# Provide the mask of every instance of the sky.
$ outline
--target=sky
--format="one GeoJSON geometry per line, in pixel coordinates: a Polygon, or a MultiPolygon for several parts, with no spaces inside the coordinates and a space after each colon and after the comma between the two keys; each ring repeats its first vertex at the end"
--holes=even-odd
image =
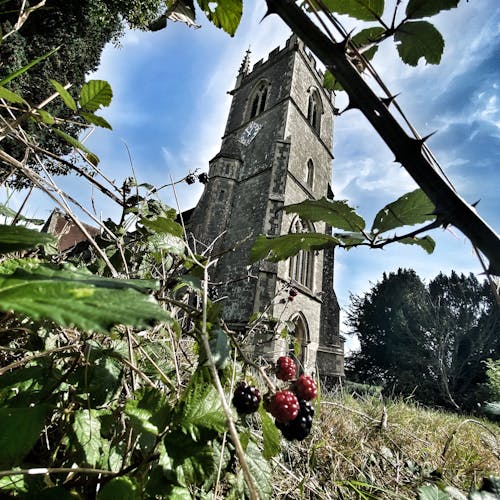
{"type": "MultiPolygon", "coordinates": [[[[100,69],[88,77],[108,80],[115,94],[111,106],[100,113],[113,125],[113,131],[96,130],[85,144],[100,157],[102,170],[118,184],[133,171],[140,182],[160,185],[182,178],[192,170],[207,171],[209,161],[219,150],[231,99],[227,92],[232,89],[244,53],[250,46],[252,64],[265,57],[271,50],[285,43],[291,32],[277,16],[270,16],[260,22],[266,10],[264,0],[245,1],[242,22],[233,38],[213,26],[198,12],[199,29],[192,29],[180,23],[169,22],[166,29],[153,33],[128,31],[118,47],[109,44],[103,52],[100,69]]],[[[399,93],[398,102],[422,136],[438,131],[427,143],[462,197],[469,202],[479,201],[478,212],[498,232],[500,228],[500,91],[500,11],[497,0],[462,1],[459,7],[431,18],[446,39],[445,51],[440,66],[426,65],[422,59],[416,68],[400,63],[393,41],[385,41],[372,63],[392,93],[399,93]]],[[[337,118],[334,127],[333,189],[336,199],[346,199],[365,217],[369,226],[378,210],[401,195],[417,187],[360,113],[352,110],[337,118]]],[[[413,268],[426,282],[440,272],[474,273],[479,276],[482,270],[469,242],[457,229],[432,231],[437,243],[435,252],[428,256],[421,248],[395,244],[383,250],[357,249],[336,252],[335,271],[335,288],[341,307],[346,311],[350,294],[362,294],[381,278],[383,272],[395,271],[400,267],[413,268]]],[[[89,207],[92,198],[98,214],[118,217],[118,209],[82,184],[81,179],[68,177],[59,180],[61,186],[89,207]]],[[[191,186],[178,184],[177,193],[181,210],[195,206],[203,187],[197,183],[191,186]]],[[[37,195],[30,202],[27,215],[46,218],[54,203],[37,195]]],[[[176,203],[172,192],[164,190],[163,199],[175,208],[176,203]]],[[[346,99],[339,93],[336,106],[342,109],[346,99]]],[[[349,29],[358,26],[349,19],[342,18],[349,29]]],[[[355,347],[357,342],[349,340],[348,349],[355,347]]]]}

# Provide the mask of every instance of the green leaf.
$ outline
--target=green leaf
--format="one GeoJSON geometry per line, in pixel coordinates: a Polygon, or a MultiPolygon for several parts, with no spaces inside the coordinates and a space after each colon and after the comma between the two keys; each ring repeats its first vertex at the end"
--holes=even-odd
{"type": "Polygon", "coordinates": [[[272,498],[273,492],[271,484],[272,471],[268,461],[263,456],[256,444],[251,441],[248,444],[245,455],[253,481],[254,485],[257,489],[258,497],[262,499],[272,498]]]}
{"type": "Polygon", "coordinates": [[[22,226],[0,225],[0,254],[3,254],[19,250],[33,248],[39,245],[43,245],[53,243],[57,241],[52,235],[35,230],[29,229],[22,226]]]}
{"type": "Polygon", "coordinates": [[[190,434],[194,440],[199,440],[203,429],[212,430],[222,434],[227,428],[225,415],[223,411],[221,401],[216,389],[213,384],[208,367],[198,368],[193,375],[181,399],[181,403],[177,409],[177,419],[178,423],[186,433],[190,434]]]}
{"type": "Polygon", "coordinates": [[[417,245],[423,248],[428,254],[432,254],[435,248],[435,242],[430,236],[426,236],[422,238],[414,237],[410,237],[402,239],[397,242],[405,244],[417,245]]]}
{"type": "Polygon", "coordinates": [[[384,0],[324,0],[323,2],[330,10],[339,14],[345,14],[357,19],[368,21],[378,20],[382,15],[384,11],[384,0]]]}
{"type": "Polygon", "coordinates": [[[209,342],[211,353],[215,364],[218,369],[224,369],[227,365],[230,360],[230,356],[231,352],[229,339],[226,333],[220,329],[212,330],[212,337],[209,342]]]}
{"type": "Polygon", "coordinates": [[[0,86],[4,86],[7,83],[11,81],[27,71],[34,66],[45,59],[49,57],[57,51],[61,47],[56,47],[56,48],[37,58],[18,70],[10,74],[4,78],[0,82],[0,86]]]}
{"type": "Polygon", "coordinates": [[[272,419],[264,408],[262,404],[257,408],[261,418],[262,425],[263,441],[264,448],[263,453],[264,458],[268,460],[278,454],[281,450],[280,437],[279,431],[272,419]]]}
{"type": "Polygon", "coordinates": [[[134,429],[138,432],[143,432],[158,436],[165,428],[170,418],[171,410],[165,395],[158,389],[147,388],[136,393],[134,399],[129,399],[126,404],[124,412],[129,418],[134,429]]]}
{"type": "Polygon", "coordinates": [[[430,64],[439,64],[444,48],[444,39],[438,30],[430,23],[426,21],[411,21],[403,23],[399,26],[393,38],[397,44],[397,50],[402,60],[407,64],[412,66],[416,66],[422,57],[430,64]]]}
{"type": "Polygon", "coordinates": [[[43,123],[50,125],[54,124],[56,120],[55,119],[50,113],[42,109],[41,109],[37,111],[37,113],[40,117],[43,123]]]}
{"type": "Polygon", "coordinates": [[[0,203],[0,215],[10,218],[16,218],[20,221],[25,221],[31,224],[36,225],[43,225],[45,221],[42,219],[38,219],[28,218],[17,212],[17,211],[13,210],[4,204],[0,203]]]}
{"type": "Polygon", "coordinates": [[[142,498],[136,485],[132,479],[126,476],[114,478],[105,484],[105,486],[100,491],[97,497],[97,500],[139,500],[142,498]]]}
{"type": "Polygon", "coordinates": [[[338,82],[332,73],[328,70],[326,70],[324,75],[323,84],[322,84],[325,89],[332,91],[340,91],[344,90],[342,85],[338,82]]]}
{"type": "Polygon", "coordinates": [[[42,432],[49,409],[47,405],[40,404],[32,407],[14,408],[0,408],[0,467],[5,468],[9,468],[16,464],[32,449],[42,432]]]}
{"type": "Polygon", "coordinates": [[[82,86],[80,93],[79,103],[82,109],[92,112],[96,111],[102,106],[109,106],[113,95],[111,87],[107,81],[101,80],[91,80],[82,86]]]}
{"type": "Polygon", "coordinates": [[[79,141],[70,135],[57,128],[51,129],[58,135],[62,138],[68,143],[76,149],[87,153],[87,158],[92,164],[96,166],[100,161],[98,157],[87,148],[79,141]]]}
{"type": "Polygon", "coordinates": [[[365,222],[363,218],[356,213],[354,209],[347,204],[346,201],[340,200],[331,201],[324,197],[318,200],[306,200],[300,203],[286,206],[283,209],[288,213],[296,213],[302,218],[313,222],[322,221],[333,227],[348,231],[362,231],[365,227],[365,222]]]}
{"type": "Polygon", "coordinates": [[[76,438],[82,449],[84,454],[86,463],[95,468],[101,457],[101,444],[102,440],[101,435],[101,423],[98,416],[98,411],[85,409],[86,410],[75,410],[74,415],[73,430],[75,434],[76,438]]]}
{"type": "Polygon", "coordinates": [[[375,45],[367,49],[364,47],[368,47],[372,44],[377,42],[385,32],[385,29],[381,27],[371,27],[363,30],[356,34],[352,39],[353,43],[357,46],[367,60],[371,60],[374,56],[378,49],[378,45],[375,45]]]}
{"type": "Polygon", "coordinates": [[[79,114],[88,122],[100,127],[105,128],[112,130],[111,126],[103,117],[96,115],[92,113],[84,112],[80,112],[79,114]]]}
{"type": "Polygon", "coordinates": [[[164,233],[173,235],[179,238],[183,237],[183,229],[181,225],[176,222],[171,218],[160,216],[153,219],[146,218],[144,217],[140,218],[139,223],[141,224],[149,230],[154,233],[164,233]]]}
{"type": "Polygon", "coordinates": [[[201,443],[196,441],[179,431],[166,435],[164,442],[167,456],[162,457],[161,462],[166,473],[170,470],[175,472],[179,483],[184,486],[195,485],[201,485],[213,475],[216,469],[216,465],[214,447],[210,442],[206,443],[201,443]]]}
{"type": "Polygon", "coordinates": [[[418,500],[450,500],[450,497],[444,492],[438,489],[437,485],[430,485],[426,486],[423,486],[417,489],[418,496],[418,500]]]}
{"type": "MultiPolygon", "coordinates": [[[[4,311],[12,310],[18,313],[25,314],[35,320],[45,318],[53,321],[62,326],[75,326],[87,330],[108,331],[115,323],[145,327],[155,320],[170,320],[169,314],[161,309],[151,297],[138,291],[153,285],[152,281],[130,280],[122,280],[98,277],[91,274],[66,268],[60,269],[53,265],[32,263],[18,263],[18,267],[9,274],[0,274],[0,309],[4,311]]],[[[5,272],[5,268],[0,267],[0,273],[5,272]]]]}
{"type": "Polygon", "coordinates": [[[416,19],[433,16],[443,10],[448,10],[457,7],[460,0],[409,0],[406,10],[406,16],[410,19],[416,19]]]}
{"type": "Polygon", "coordinates": [[[233,37],[241,19],[243,6],[242,0],[198,0],[198,4],[210,21],[216,26],[222,29],[233,37]]]}
{"type": "Polygon", "coordinates": [[[266,259],[272,262],[276,262],[287,259],[302,250],[308,251],[313,250],[319,250],[331,246],[339,245],[339,239],[322,233],[293,233],[276,237],[270,238],[263,235],[259,236],[252,247],[250,253],[250,260],[252,263],[262,259],[266,259]]]}
{"type": "Polygon", "coordinates": [[[4,476],[0,478],[0,492],[4,494],[9,491],[17,492],[17,494],[22,493],[27,493],[27,485],[25,481],[24,475],[20,474],[13,474],[9,476],[4,476]]]}
{"type": "Polygon", "coordinates": [[[0,86],[0,99],[4,99],[10,102],[15,103],[25,104],[27,102],[19,95],[9,90],[2,86],[0,86]]]}
{"type": "Polygon", "coordinates": [[[71,109],[72,111],[76,111],[77,109],[76,103],[75,101],[68,91],[60,83],[53,79],[50,79],[50,83],[52,84],[63,100],[67,107],[71,109]]]}
{"type": "Polygon", "coordinates": [[[365,241],[365,237],[362,233],[358,232],[349,232],[345,233],[334,233],[334,237],[339,239],[341,243],[345,246],[347,250],[364,242],[365,241]]]}
{"type": "Polygon", "coordinates": [[[402,196],[395,201],[390,203],[378,212],[374,220],[371,231],[373,233],[382,233],[400,227],[407,225],[413,225],[436,219],[432,213],[435,207],[429,199],[421,189],[417,189],[402,196]]]}

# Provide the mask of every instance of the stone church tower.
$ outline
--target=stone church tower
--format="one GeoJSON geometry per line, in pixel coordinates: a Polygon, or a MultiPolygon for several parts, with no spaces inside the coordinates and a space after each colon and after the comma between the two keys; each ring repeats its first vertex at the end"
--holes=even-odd
{"type": "Polygon", "coordinates": [[[232,102],[220,151],[210,162],[208,183],[198,204],[190,214],[188,228],[193,235],[198,253],[211,244],[210,254],[220,258],[209,278],[224,306],[223,317],[232,328],[247,336],[249,319],[259,312],[265,312],[267,320],[251,331],[252,350],[271,361],[284,354],[294,354],[306,373],[314,372],[317,366],[321,378],[329,383],[343,376],[343,339],[339,334],[339,308],[333,289],[333,250],[302,252],[287,261],[276,263],[261,261],[249,267],[249,251],[258,234],[273,236],[306,231],[326,232],[330,229],[324,224],[312,224],[282,210],[286,205],[324,196],[331,197],[332,153],[334,107],[331,94],[322,87],[323,76],[316,68],[314,58],[306,52],[302,41],[292,35],[283,49],[277,48],[270,53],[267,60],[257,62],[250,72],[248,52],[244,59],[231,94],[232,102]],[[277,319],[295,323],[293,340],[280,335],[283,325],[276,327],[277,319]],[[291,285],[299,292],[291,302],[287,299],[291,285]]]}

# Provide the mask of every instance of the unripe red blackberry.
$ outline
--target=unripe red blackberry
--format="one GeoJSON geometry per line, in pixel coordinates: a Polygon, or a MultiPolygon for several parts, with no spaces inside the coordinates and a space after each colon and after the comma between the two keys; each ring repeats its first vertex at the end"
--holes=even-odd
{"type": "Polygon", "coordinates": [[[310,433],[312,426],[312,422],[314,414],[314,409],[308,401],[300,400],[299,402],[300,408],[297,417],[293,420],[285,423],[281,422],[276,422],[277,429],[280,429],[285,439],[292,441],[293,440],[298,440],[300,441],[306,438],[310,433]]]}
{"type": "Polygon", "coordinates": [[[271,397],[270,404],[270,413],[280,422],[287,422],[296,418],[299,411],[299,403],[296,396],[290,391],[283,390],[278,392],[271,397]]]}
{"type": "Polygon", "coordinates": [[[309,376],[301,375],[293,384],[293,390],[297,396],[299,400],[304,400],[309,401],[317,397],[317,388],[316,384],[313,379],[309,376]]]}
{"type": "Polygon", "coordinates": [[[232,402],[236,409],[238,413],[243,414],[249,414],[254,412],[258,409],[261,399],[260,392],[256,387],[248,385],[245,381],[241,381],[236,387],[233,395],[232,402]]]}
{"type": "Polygon", "coordinates": [[[278,379],[285,381],[291,380],[295,376],[296,370],[296,366],[294,361],[292,358],[285,356],[281,356],[276,363],[276,375],[278,379]]]}

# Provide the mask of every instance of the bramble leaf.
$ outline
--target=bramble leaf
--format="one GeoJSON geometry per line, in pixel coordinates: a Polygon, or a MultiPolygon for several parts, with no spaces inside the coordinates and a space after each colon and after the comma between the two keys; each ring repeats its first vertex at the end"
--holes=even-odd
{"type": "Polygon", "coordinates": [[[433,253],[435,246],[435,242],[430,236],[426,236],[422,238],[416,237],[410,237],[399,240],[398,242],[404,244],[410,244],[417,245],[421,247],[429,254],[433,253]]]}
{"type": "Polygon", "coordinates": [[[11,408],[0,408],[0,467],[5,468],[9,468],[15,464],[27,454],[35,444],[39,437],[44,426],[46,417],[49,409],[47,405],[39,404],[33,407],[11,408]]]}
{"type": "Polygon", "coordinates": [[[392,229],[408,225],[413,225],[436,219],[432,213],[435,207],[426,195],[421,189],[417,189],[402,196],[395,201],[390,203],[378,212],[374,220],[371,231],[373,233],[382,233],[392,229]]]}
{"type": "Polygon", "coordinates": [[[280,439],[280,432],[267,412],[261,403],[258,409],[262,424],[263,442],[264,449],[263,450],[263,456],[268,460],[278,454],[281,450],[280,439]]]}
{"type": "Polygon", "coordinates": [[[242,0],[198,0],[198,4],[208,18],[216,27],[221,28],[229,34],[233,37],[241,19],[243,6],[242,0]]]}
{"type": "Polygon", "coordinates": [[[371,21],[378,20],[382,15],[384,11],[384,0],[324,0],[323,2],[327,8],[336,13],[349,15],[349,16],[360,20],[371,21]]]}
{"type": "Polygon", "coordinates": [[[442,491],[435,485],[428,485],[426,486],[422,486],[417,490],[418,496],[418,500],[451,500],[448,494],[442,491]]]}
{"type": "Polygon", "coordinates": [[[86,112],[81,112],[79,113],[87,122],[103,128],[108,128],[106,129],[112,130],[112,128],[110,124],[102,117],[101,116],[86,112]]]}
{"type": "Polygon", "coordinates": [[[0,266],[0,309],[4,311],[12,310],[18,313],[25,314],[33,319],[45,318],[55,322],[62,326],[75,326],[87,330],[107,331],[115,324],[124,324],[144,327],[156,320],[169,321],[170,317],[149,295],[140,292],[155,287],[155,282],[143,280],[122,280],[95,276],[89,273],[67,267],[62,269],[50,264],[24,263],[20,261],[14,269],[0,266]]]}
{"type": "MultiPolygon", "coordinates": [[[[256,487],[259,498],[272,498],[273,490],[270,482],[272,473],[269,463],[263,456],[258,446],[254,442],[250,441],[245,451],[245,455],[250,472],[253,479],[254,486],[256,487]]],[[[248,492],[245,482],[245,490],[248,492]]]]}
{"type": "Polygon", "coordinates": [[[109,482],[108,481],[99,492],[96,500],[114,500],[118,499],[123,500],[139,500],[141,496],[134,482],[127,476],[113,478],[109,482]]]}
{"type": "Polygon", "coordinates": [[[86,410],[76,410],[74,413],[74,417],[73,430],[77,440],[82,448],[87,464],[95,468],[101,457],[101,423],[98,417],[98,411],[85,409],[86,410]]]}
{"type": "Polygon", "coordinates": [[[331,246],[339,245],[339,240],[332,236],[320,233],[292,233],[276,237],[270,238],[263,235],[258,236],[250,252],[250,260],[252,263],[262,259],[266,259],[272,262],[276,262],[287,259],[302,250],[308,251],[313,250],[319,250],[331,246]]]}
{"type": "Polygon", "coordinates": [[[144,432],[152,434],[156,436],[164,430],[170,417],[170,407],[163,393],[157,389],[148,388],[137,392],[134,399],[129,399],[126,404],[124,412],[130,419],[134,428],[137,432],[144,432]]]}
{"type": "Polygon", "coordinates": [[[92,112],[97,111],[102,106],[109,106],[113,95],[111,87],[107,81],[101,80],[91,80],[83,85],[80,92],[79,103],[82,109],[92,112]]]}
{"type": "Polygon", "coordinates": [[[410,0],[406,8],[406,16],[410,19],[416,19],[433,16],[443,10],[448,10],[458,6],[459,0],[410,0]]]}
{"type": "Polygon", "coordinates": [[[92,164],[96,166],[100,161],[98,157],[79,141],[70,135],[63,131],[56,128],[51,129],[58,135],[65,140],[65,141],[76,149],[86,153],[87,154],[87,158],[92,164]]]}
{"type": "Polygon", "coordinates": [[[52,235],[35,230],[29,229],[22,226],[0,225],[0,254],[12,252],[19,250],[33,248],[39,245],[43,245],[53,243],[57,241],[52,235]]]}
{"type": "Polygon", "coordinates": [[[426,21],[408,21],[399,26],[394,36],[398,52],[403,62],[412,66],[416,66],[422,57],[430,64],[439,64],[444,48],[444,39],[438,30],[430,23],[426,21]]]}

